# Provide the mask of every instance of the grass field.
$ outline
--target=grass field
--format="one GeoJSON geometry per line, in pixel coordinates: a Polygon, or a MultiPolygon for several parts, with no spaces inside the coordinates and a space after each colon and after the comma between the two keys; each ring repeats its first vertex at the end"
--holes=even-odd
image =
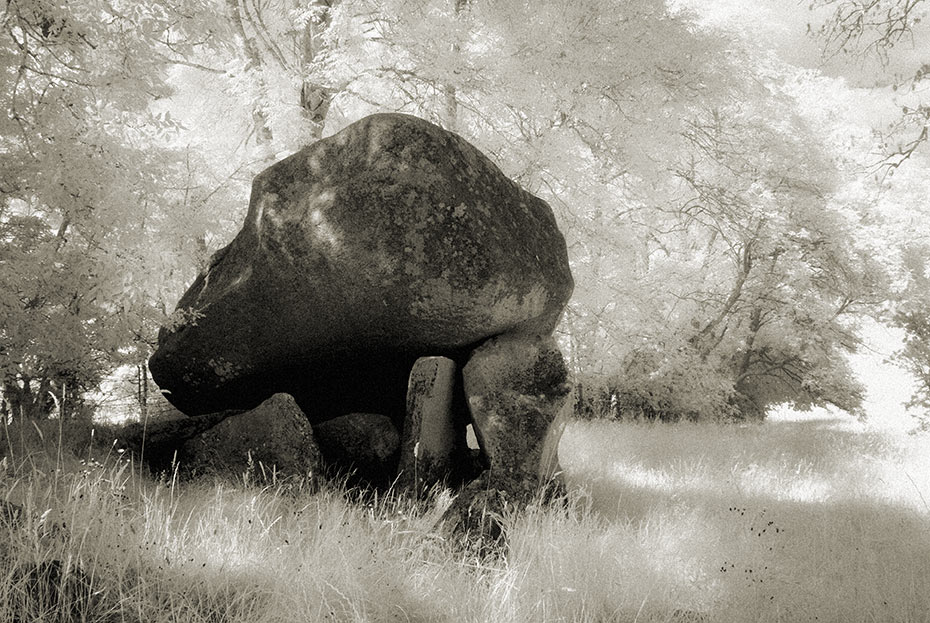
{"type": "Polygon", "coordinates": [[[559,450],[571,492],[568,504],[526,510],[507,517],[509,552],[491,556],[444,541],[433,528],[450,497],[444,492],[420,507],[390,496],[359,501],[337,488],[314,492],[301,483],[178,486],[142,478],[132,465],[104,451],[72,453],[53,427],[7,444],[0,474],[0,497],[25,507],[24,517],[7,528],[9,546],[0,549],[0,621],[269,622],[337,621],[490,622],[578,622],[930,621],[930,439],[846,430],[830,420],[773,421],[759,426],[622,424],[605,422],[570,423],[559,450]],[[37,562],[61,561],[60,570],[77,587],[60,598],[35,599],[37,562]]]}

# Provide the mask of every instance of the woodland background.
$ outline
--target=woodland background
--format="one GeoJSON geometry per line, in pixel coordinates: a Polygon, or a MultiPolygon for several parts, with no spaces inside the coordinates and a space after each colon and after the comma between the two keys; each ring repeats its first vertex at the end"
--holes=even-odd
{"type": "Polygon", "coordinates": [[[917,380],[909,407],[919,419],[930,411],[930,204],[928,129],[930,122],[930,6],[922,0],[708,0],[551,0],[494,2],[483,0],[6,0],[0,11],[0,254],[0,372],[3,418],[90,418],[96,410],[146,415],[159,404],[144,368],[160,325],[171,322],[174,303],[212,254],[232,238],[244,218],[252,176],[271,163],[373,111],[398,111],[418,115],[464,135],[519,183],[551,204],[567,240],[577,288],[558,331],[583,410],[669,419],[761,418],[777,404],[802,408],[829,405],[862,415],[863,390],[845,356],[860,347],[862,323],[877,321],[901,328],[906,339],[896,359],[917,380]]]}

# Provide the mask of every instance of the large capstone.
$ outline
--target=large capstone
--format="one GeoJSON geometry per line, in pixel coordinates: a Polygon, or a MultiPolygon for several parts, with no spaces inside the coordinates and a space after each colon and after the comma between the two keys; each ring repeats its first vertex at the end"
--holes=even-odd
{"type": "Polygon", "coordinates": [[[418,118],[397,114],[372,115],[266,169],[254,181],[246,223],[234,241],[218,252],[178,303],[182,324],[159,333],[159,347],[149,362],[153,377],[172,403],[189,415],[253,407],[276,392],[291,393],[313,423],[351,412],[386,413],[401,427],[409,372],[419,356],[446,356],[463,365],[471,349],[495,335],[550,335],[573,289],[565,244],[549,206],[508,179],[492,162],[462,138],[418,118]]]}

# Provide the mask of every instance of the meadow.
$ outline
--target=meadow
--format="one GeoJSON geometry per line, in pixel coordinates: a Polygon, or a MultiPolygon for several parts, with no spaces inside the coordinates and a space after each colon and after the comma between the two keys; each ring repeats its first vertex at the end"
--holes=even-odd
{"type": "Polygon", "coordinates": [[[304,481],[270,482],[251,472],[235,483],[177,484],[169,474],[154,480],[106,446],[107,429],[99,429],[92,447],[75,441],[81,437],[51,421],[41,428],[6,432],[0,472],[0,499],[22,506],[23,515],[0,522],[6,544],[0,551],[0,621],[177,622],[556,622],[930,622],[930,455],[927,438],[856,430],[827,419],[778,419],[759,425],[622,423],[602,421],[569,423],[559,449],[569,494],[562,504],[532,506],[504,517],[509,539],[506,551],[489,551],[443,540],[435,524],[451,498],[444,490],[419,505],[398,496],[364,496],[332,484],[317,490],[304,481]],[[73,590],[37,600],[37,570],[53,560],[73,590]]]}

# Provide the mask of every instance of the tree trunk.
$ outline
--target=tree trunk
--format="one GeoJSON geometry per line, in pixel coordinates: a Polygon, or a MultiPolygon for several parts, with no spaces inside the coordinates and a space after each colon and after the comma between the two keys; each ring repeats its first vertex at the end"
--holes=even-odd
{"type": "Polygon", "coordinates": [[[716,331],[719,325],[725,322],[728,316],[742,295],[743,288],[753,268],[752,252],[753,244],[751,240],[745,243],[740,254],[740,261],[736,278],[729,295],[719,313],[701,329],[697,335],[691,336],[690,343],[697,348],[700,353],[702,360],[705,360],[722,339],[726,329],[724,325],[724,333],[717,335],[716,331]]]}
{"type": "Polygon", "coordinates": [[[745,349],[741,355],[737,368],[737,384],[741,383],[748,372],[752,362],[753,343],[761,326],[761,309],[757,307],[752,310],[750,317],[749,333],[746,339],[745,349]]]}
{"type": "Polygon", "coordinates": [[[736,392],[736,405],[743,419],[762,419],[764,415],[764,405],[759,405],[752,397],[751,389],[747,384],[748,374],[753,362],[753,349],[754,341],[761,326],[762,310],[756,306],[752,311],[750,316],[749,333],[746,338],[745,348],[739,358],[736,370],[736,381],[734,385],[736,392]]]}
{"type": "Polygon", "coordinates": [[[3,384],[3,398],[4,410],[8,418],[15,421],[22,418],[21,397],[19,388],[14,381],[5,380],[3,384]]]}
{"type": "Polygon", "coordinates": [[[136,365],[137,373],[137,401],[140,409],[141,421],[147,421],[148,411],[148,398],[149,394],[147,366],[143,363],[136,365]]]}
{"type": "Polygon", "coordinates": [[[27,376],[19,380],[8,380],[4,382],[3,391],[4,397],[10,417],[15,421],[46,419],[54,407],[54,403],[50,398],[51,381],[47,379],[40,380],[38,388],[34,387],[33,379],[27,376]]]}
{"type": "MultiPolygon", "coordinates": [[[[444,86],[445,108],[445,117],[446,129],[455,132],[458,128],[458,115],[459,105],[456,86],[450,84],[444,86]]],[[[455,16],[457,20],[468,5],[468,0],[452,0],[454,3],[455,16]]],[[[461,53],[461,44],[455,39],[451,45],[451,49],[456,57],[461,53]]]]}
{"type": "MultiPolygon", "coordinates": [[[[226,0],[229,17],[242,40],[244,49],[249,62],[247,69],[255,69],[261,94],[265,92],[265,85],[261,73],[263,64],[260,52],[254,39],[247,34],[242,12],[239,5],[239,0],[226,0]]],[[[273,136],[265,114],[260,105],[256,105],[252,112],[254,127],[254,132],[257,144],[264,145],[271,143],[273,136]]]]}
{"type": "MultiPolygon", "coordinates": [[[[325,124],[326,116],[335,93],[332,89],[305,79],[302,84],[299,99],[303,114],[312,127],[312,139],[320,140],[325,124]]],[[[304,28],[298,48],[300,52],[299,63],[301,74],[305,76],[309,74],[312,65],[319,51],[322,47],[321,36],[330,23],[330,10],[336,0],[314,0],[312,4],[321,9],[321,18],[316,22],[309,20],[304,28]]],[[[296,7],[300,7],[302,3],[297,1],[296,7]]]]}

